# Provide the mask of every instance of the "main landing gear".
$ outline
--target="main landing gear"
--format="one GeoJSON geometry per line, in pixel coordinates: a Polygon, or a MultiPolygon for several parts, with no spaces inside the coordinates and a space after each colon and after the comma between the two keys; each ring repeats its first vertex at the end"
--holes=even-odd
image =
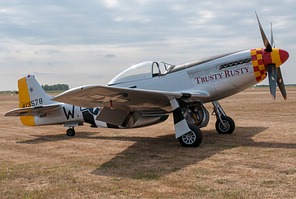
{"type": "Polygon", "coordinates": [[[75,136],[75,132],[74,127],[69,127],[69,130],[68,128],[66,132],[67,136],[71,136],[71,137],[75,136]]]}
{"type": "Polygon", "coordinates": [[[228,117],[221,106],[218,102],[219,101],[213,101],[212,103],[214,107],[214,111],[213,112],[215,113],[217,120],[215,124],[216,131],[220,134],[231,134],[234,132],[235,128],[235,123],[232,118],[228,117]]]}
{"type": "MultiPolygon", "coordinates": [[[[197,147],[201,144],[203,137],[200,128],[207,126],[207,125],[209,121],[209,114],[205,107],[200,103],[196,104],[186,105],[181,108],[183,116],[187,123],[191,131],[178,138],[179,143],[184,147],[197,147]]],[[[217,120],[215,124],[216,131],[220,134],[231,134],[234,132],[235,128],[235,124],[232,118],[228,117],[221,106],[218,101],[213,101],[212,103],[214,108],[212,109],[214,109],[213,113],[215,114],[217,120]]]]}
{"type": "Polygon", "coordinates": [[[200,103],[196,103],[198,104],[184,105],[181,109],[182,113],[187,123],[190,130],[191,131],[178,138],[179,143],[184,147],[197,147],[201,144],[203,137],[200,128],[207,126],[207,125],[209,121],[209,114],[206,108],[200,103]]]}

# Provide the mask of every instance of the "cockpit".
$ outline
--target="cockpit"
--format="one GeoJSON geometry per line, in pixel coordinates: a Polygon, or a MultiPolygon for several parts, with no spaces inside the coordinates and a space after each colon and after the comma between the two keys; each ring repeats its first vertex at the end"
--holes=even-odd
{"type": "Polygon", "coordinates": [[[132,66],[122,72],[114,78],[107,84],[109,85],[113,85],[121,83],[125,83],[138,80],[150,79],[154,77],[158,77],[166,75],[166,74],[175,66],[164,62],[146,61],[147,62],[142,62],[138,64],[132,66]]]}

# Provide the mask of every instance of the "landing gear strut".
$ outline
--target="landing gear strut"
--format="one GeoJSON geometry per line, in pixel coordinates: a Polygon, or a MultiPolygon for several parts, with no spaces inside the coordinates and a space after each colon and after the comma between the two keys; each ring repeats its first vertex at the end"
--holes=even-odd
{"type": "Polygon", "coordinates": [[[217,120],[215,125],[216,129],[216,131],[220,134],[231,134],[234,132],[235,128],[235,123],[231,117],[228,117],[221,106],[218,101],[213,101],[212,103],[214,107],[214,112],[216,116],[217,120]]]}
{"type": "Polygon", "coordinates": [[[70,137],[75,136],[75,132],[74,127],[70,127],[66,132],[67,136],[72,136],[70,137]]]}

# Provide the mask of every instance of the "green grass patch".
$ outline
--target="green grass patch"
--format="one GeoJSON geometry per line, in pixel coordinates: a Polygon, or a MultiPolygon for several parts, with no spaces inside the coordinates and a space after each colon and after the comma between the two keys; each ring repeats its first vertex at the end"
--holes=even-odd
{"type": "Polygon", "coordinates": [[[152,173],[140,173],[135,175],[134,179],[143,180],[159,180],[161,176],[155,173],[151,172],[152,173]]]}

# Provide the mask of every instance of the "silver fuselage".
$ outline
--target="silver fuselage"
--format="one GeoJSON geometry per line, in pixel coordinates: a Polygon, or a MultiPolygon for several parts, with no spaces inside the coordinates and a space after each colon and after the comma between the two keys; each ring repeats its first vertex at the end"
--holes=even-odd
{"type": "Polygon", "coordinates": [[[129,77],[125,75],[125,71],[116,77],[107,84],[110,86],[123,87],[164,91],[175,91],[183,93],[189,93],[193,94],[201,91],[206,92],[209,96],[199,99],[204,103],[221,99],[230,96],[243,90],[257,83],[251,58],[250,50],[247,50],[207,59],[202,61],[197,61],[174,66],[168,70],[161,74],[153,75],[153,71],[156,71],[151,64],[151,74],[147,73],[140,73],[129,77]]]}

